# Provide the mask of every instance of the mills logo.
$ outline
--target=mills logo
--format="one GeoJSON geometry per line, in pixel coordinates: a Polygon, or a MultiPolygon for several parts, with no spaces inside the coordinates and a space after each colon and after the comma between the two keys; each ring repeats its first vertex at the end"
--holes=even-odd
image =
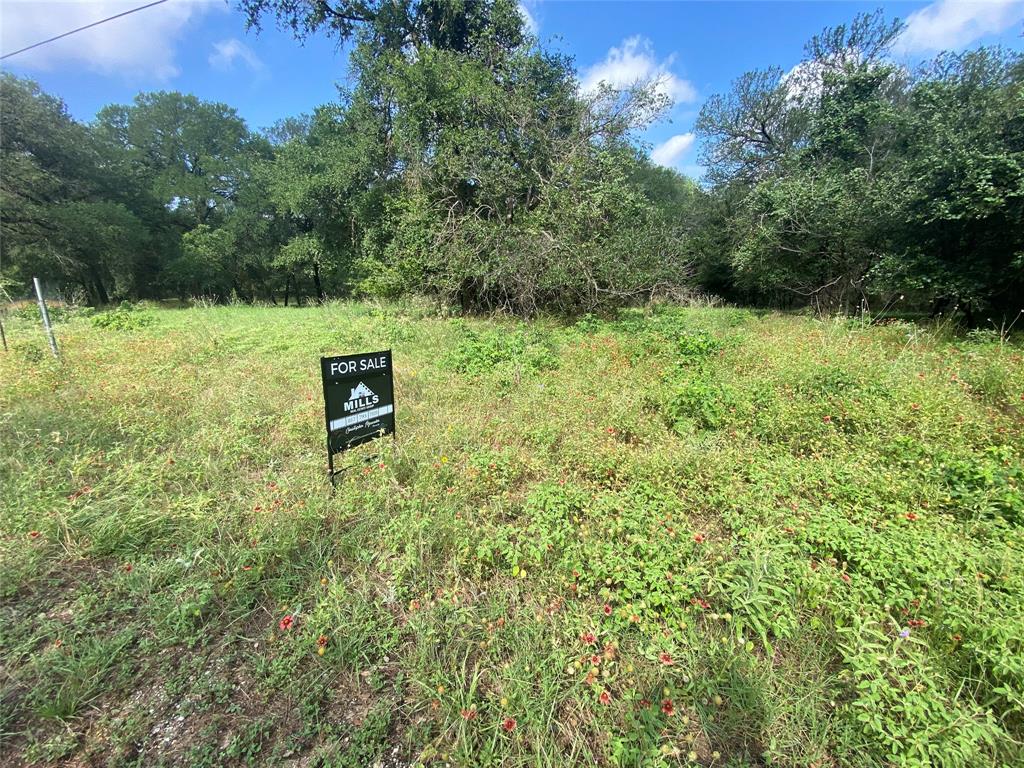
{"type": "Polygon", "coordinates": [[[379,402],[379,397],[363,383],[361,381],[356,387],[352,388],[349,398],[343,405],[345,412],[358,411],[373,406],[379,402]]]}

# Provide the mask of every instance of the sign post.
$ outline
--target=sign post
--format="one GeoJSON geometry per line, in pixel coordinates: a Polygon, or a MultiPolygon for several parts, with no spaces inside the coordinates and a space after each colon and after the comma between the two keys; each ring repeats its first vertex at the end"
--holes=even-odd
{"type": "Polygon", "coordinates": [[[324,397],[329,473],[333,484],[335,479],[334,455],[388,434],[395,435],[395,429],[392,354],[390,350],[377,352],[321,358],[321,367],[324,397]]]}

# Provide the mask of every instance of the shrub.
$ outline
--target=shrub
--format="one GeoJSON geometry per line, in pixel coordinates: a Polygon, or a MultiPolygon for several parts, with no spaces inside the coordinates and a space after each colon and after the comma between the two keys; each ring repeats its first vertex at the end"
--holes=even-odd
{"type": "Polygon", "coordinates": [[[125,302],[115,309],[100,313],[92,317],[92,324],[98,328],[120,331],[134,331],[150,325],[154,322],[154,317],[147,311],[143,309],[138,305],[125,302]]]}

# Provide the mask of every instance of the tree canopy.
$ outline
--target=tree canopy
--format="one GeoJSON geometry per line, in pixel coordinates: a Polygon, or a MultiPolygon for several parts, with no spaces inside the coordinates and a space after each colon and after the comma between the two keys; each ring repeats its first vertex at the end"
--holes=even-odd
{"type": "Polygon", "coordinates": [[[911,72],[893,63],[888,51],[903,26],[878,12],[826,30],[807,43],[804,60],[789,72],[772,66],[742,74],[727,92],[708,97],[696,122],[708,176],[702,185],[650,162],[637,136],[669,107],[652,83],[584,93],[570,59],[545,49],[528,31],[513,0],[385,0],[351,1],[240,0],[252,28],[276,22],[300,37],[325,33],[351,49],[352,86],[310,114],[288,117],[262,132],[253,131],[230,106],[172,92],[142,93],[131,104],[106,106],[89,125],[74,120],[59,99],[10,74],[0,78],[2,242],[0,246],[0,280],[18,290],[35,274],[93,303],[170,296],[288,303],[354,294],[384,296],[421,293],[468,311],[585,312],[682,292],[710,292],[735,301],[846,311],[901,295],[922,311],[1015,312],[1024,288],[1024,67],[1020,54],[993,47],[941,56],[911,72]]]}

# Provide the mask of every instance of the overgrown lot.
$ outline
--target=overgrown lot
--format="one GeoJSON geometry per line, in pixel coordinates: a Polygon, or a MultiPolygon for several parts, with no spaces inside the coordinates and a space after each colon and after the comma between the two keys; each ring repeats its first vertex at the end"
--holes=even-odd
{"type": "Polygon", "coordinates": [[[57,325],[64,363],[49,359],[39,329],[26,318],[10,323],[11,350],[0,364],[0,764],[67,762],[74,765],[531,766],[586,765],[976,766],[1020,764],[1024,757],[1024,375],[1021,349],[982,332],[965,337],[904,323],[874,325],[721,309],[677,309],[582,320],[574,325],[445,319],[416,308],[339,304],[313,309],[122,310],[118,317],[69,317],[57,325]],[[345,458],[351,467],[332,495],[326,479],[318,355],[384,348],[395,350],[398,437],[345,458]]]}

